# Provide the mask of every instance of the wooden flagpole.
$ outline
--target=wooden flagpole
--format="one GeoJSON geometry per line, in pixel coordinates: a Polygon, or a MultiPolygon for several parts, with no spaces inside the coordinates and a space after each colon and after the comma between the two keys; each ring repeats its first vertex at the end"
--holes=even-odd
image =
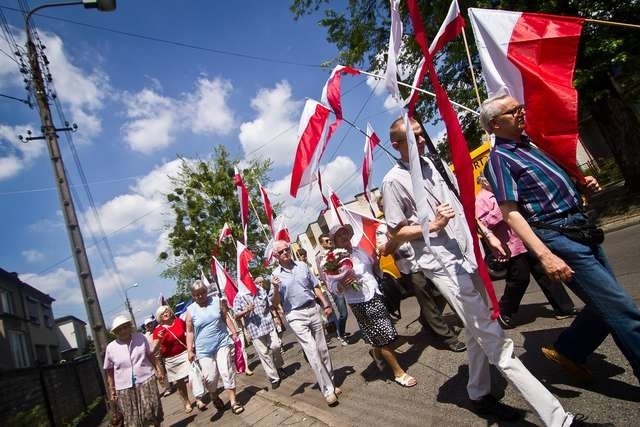
{"type": "Polygon", "coordinates": [[[253,210],[262,231],[268,244],[269,239],[270,241],[269,237],[264,228],[264,226],[261,222],[257,211],[252,200],[252,197],[249,195],[248,199],[252,209],[253,210]]]}
{"type": "Polygon", "coordinates": [[[605,25],[616,26],[627,28],[640,29],[640,25],[636,24],[632,24],[613,21],[598,20],[596,19],[585,18],[584,21],[590,23],[605,25]]]}
{"type": "Polygon", "coordinates": [[[471,59],[471,56],[465,30],[463,26],[462,31],[463,39],[464,43],[470,71],[475,92],[479,107],[481,107],[482,103],[478,87],[476,78],[471,59]]]}

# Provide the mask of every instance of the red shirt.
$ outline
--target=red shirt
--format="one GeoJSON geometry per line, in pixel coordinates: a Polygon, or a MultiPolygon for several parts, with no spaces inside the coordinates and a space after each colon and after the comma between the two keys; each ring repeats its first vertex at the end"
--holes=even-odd
{"type": "Polygon", "coordinates": [[[176,317],[171,325],[158,325],[153,331],[153,340],[161,340],[160,354],[166,358],[175,356],[185,351],[186,351],[186,323],[178,317],[176,317]],[[160,338],[160,334],[162,334],[162,338],[160,338]]]}

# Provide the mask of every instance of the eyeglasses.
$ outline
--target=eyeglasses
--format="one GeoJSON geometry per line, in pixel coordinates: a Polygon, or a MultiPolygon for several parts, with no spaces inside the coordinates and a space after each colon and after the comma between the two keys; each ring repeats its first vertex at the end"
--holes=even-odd
{"type": "Polygon", "coordinates": [[[514,117],[519,114],[523,112],[525,110],[525,106],[524,104],[520,104],[502,113],[497,115],[496,117],[504,115],[510,115],[514,117]]]}
{"type": "Polygon", "coordinates": [[[288,253],[290,251],[290,247],[286,247],[278,251],[275,251],[275,254],[278,256],[283,255],[281,254],[288,253]]]}

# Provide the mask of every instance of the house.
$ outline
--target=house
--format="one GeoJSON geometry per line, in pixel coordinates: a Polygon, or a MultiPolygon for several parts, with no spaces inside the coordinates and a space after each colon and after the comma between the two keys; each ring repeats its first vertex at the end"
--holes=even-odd
{"type": "Polygon", "coordinates": [[[86,352],[88,341],[86,326],[86,322],[71,315],[68,315],[55,319],[56,330],[59,344],[59,351],[62,357],[68,360],[83,354],[86,352]]]}
{"type": "Polygon", "coordinates": [[[58,339],[54,327],[54,321],[51,306],[54,300],[52,297],[21,281],[16,273],[10,272],[0,268],[0,370],[8,370],[57,363],[60,359],[58,339]]]}

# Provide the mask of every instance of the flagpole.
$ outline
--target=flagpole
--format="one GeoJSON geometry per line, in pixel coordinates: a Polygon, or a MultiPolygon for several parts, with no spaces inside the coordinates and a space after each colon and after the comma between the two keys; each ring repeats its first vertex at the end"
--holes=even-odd
{"type": "Polygon", "coordinates": [[[260,220],[258,213],[253,203],[252,199],[253,198],[249,195],[248,199],[252,209],[253,210],[255,215],[265,237],[267,242],[270,240],[268,235],[264,229],[264,227],[260,220]]]}
{"type": "MultiPolygon", "coordinates": [[[[369,135],[352,122],[347,119],[343,117],[342,120],[364,135],[364,136],[368,137],[371,135],[369,135]]],[[[383,145],[381,140],[381,142],[376,146],[378,146],[384,150],[387,154],[395,158],[391,152],[383,145]]]]}
{"type": "Polygon", "coordinates": [[[482,105],[481,99],[473,67],[471,58],[470,51],[464,27],[463,26],[462,31],[463,39],[464,43],[470,71],[475,92],[479,107],[483,106],[482,105]]]}
{"type": "Polygon", "coordinates": [[[622,23],[623,22],[608,21],[593,19],[584,19],[585,22],[604,25],[617,26],[628,28],[640,29],[640,25],[636,24],[622,23]]]}
{"type": "MultiPolygon", "coordinates": [[[[403,82],[397,81],[398,85],[404,86],[413,89],[417,91],[431,96],[435,98],[436,97],[435,93],[427,91],[422,89],[403,82]]],[[[450,99],[450,103],[466,111],[475,115],[479,115],[478,112],[470,108],[451,100],[450,99]]],[[[379,79],[384,79],[386,77],[372,73],[359,70],[361,74],[367,75],[379,79]]]]}

